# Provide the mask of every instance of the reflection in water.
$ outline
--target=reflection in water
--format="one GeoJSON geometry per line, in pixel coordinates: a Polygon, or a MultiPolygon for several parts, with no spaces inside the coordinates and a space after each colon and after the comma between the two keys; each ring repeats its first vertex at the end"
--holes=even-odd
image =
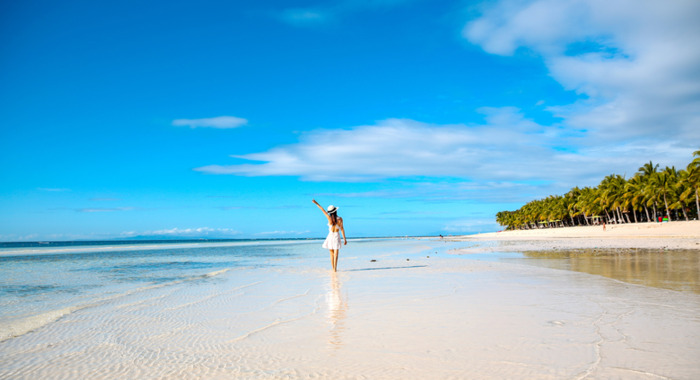
{"type": "Polygon", "coordinates": [[[339,279],[337,273],[333,272],[331,274],[329,289],[326,294],[326,300],[328,308],[328,321],[331,325],[330,331],[329,342],[332,347],[337,349],[342,347],[342,334],[345,328],[344,326],[347,310],[347,303],[341,291],[341,284],[339,279]]]}
{"type": "Polygon", "coordinates": [[[570,270],[603,276],[631,283],[662,288],[700,293],[700,250],[671,250],[631,249],[583,249],[581,250],[544,251],[525,252],[526,262],[553,268],[570,270]]]}

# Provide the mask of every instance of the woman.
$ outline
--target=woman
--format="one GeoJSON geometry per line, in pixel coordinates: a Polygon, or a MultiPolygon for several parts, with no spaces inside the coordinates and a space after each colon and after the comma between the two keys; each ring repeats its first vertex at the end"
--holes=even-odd
{"type": "Polygon", "coordinates": [[[329,233],[322,246],[322,247],[330,250],[331,261],[333,270],[335,273],[337,270],[337,265],[339,252],[341,245],[340,232],[342,232],[344,243],[345,246],[347,243],[342,218],[338,217],[337,212],[338,208],[332,205],[328,207],[327,212],[317,201],[313,200],[311,201],[318,206],[327,218],[328,219],[329,233]]]}

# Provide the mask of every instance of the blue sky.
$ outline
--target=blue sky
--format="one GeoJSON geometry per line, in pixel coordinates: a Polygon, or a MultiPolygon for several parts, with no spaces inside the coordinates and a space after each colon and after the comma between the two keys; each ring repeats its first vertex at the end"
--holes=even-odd
{"type": "Polygon", "coordinates": [[[134,236],[236,238],[316,237],[325,235],[325,219],[310,201],[339,206],[350,237],[469,233],[498,230],[495,212],[515,208],[532,199],[565,192],[573,186],[594,186],[608,173],[631,175],[646,161],[683,167],[700,146],[700,28],[700,1],[567,0],[435,1],[417,0],[95,2],[97,1],[25,1],[0,4],[0,241],[130,238],[134,236]]]}

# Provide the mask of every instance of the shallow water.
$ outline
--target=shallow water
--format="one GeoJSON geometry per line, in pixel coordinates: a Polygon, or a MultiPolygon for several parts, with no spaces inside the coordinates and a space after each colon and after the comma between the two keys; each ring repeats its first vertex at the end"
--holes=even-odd
{"type": "Polygon", "coordinates": [[[234,269],[268,267],[276,265],[278,260],[304,256],[311,248],[311,242],[282,242],[230,243],[225,245],[183,244],[163,246],[131,244],[127,246],[111,247],[101,244],[72,247],[26,248],[12,248],[0,250],[0,324],[0,341],[15,336],[21,335],[83,308],[95,306],[109,300],[145,290],[213,277],[234,269]]]}
{"type": "MultiPolygon", "coordinates": [[[[113,299],[159,287],[169,287],[185,282],[191,283],[220,275],[232,270],[247,269],[252,270],[279,266],[292,267],[299,265],[309,265],[309,260],[316,261],[315,265],[321,265],[328,252],[320,247],[320,241],[291,240],[287,241],[253,241],[214,243],[135,243],[110,245],[104,242],[49,246],[9,247],[0,249],[0,341],[23,334],[83,308],[96,306],[113,299]]],[[[377,239],[355,240],[342,251],[343,258],[359,247],[363,253],[381,256],[414,242],[406,240],[377,239]]]]}
{"type": "MultiPolygon", "coordinates": [[[[161,252],[93,253],[68,260],[55,256],[33,263],[46,274],[33,279],[25,273],[17,273],[15,293],[62,298],[74,307],[54,310],[31,331],[0,342],[0,378],[24,379],[45,378],[161,378],[165,379],[210,378],[370,378],[374,379],[435,378],[698,378],[700,371],[696,358],[700,352],[700,295],[625,283],[572,270],[520,264],[540,260],[512,254],[492,254],[487,258],[447,255],[449,249],[468,247],[469,243],[388,239],[350,242],[341,252],[338,274],[331,273],[328,254],[317,242],[222,247],[172,248],[161,252]],[[72,276],[63,276],[51,283],[50,267],[69,269],[72,276]],[[61,293],[60,287],[73,285],[77,289],[61,293]]],[[[19,260],[7,260],[14,265],[30,265],[19,260]]],[[[51,305],[45,300],[36,299],[35,305],[51,305]]],[[[37,315],[23,319],[34,324],[37,315]]],[[[541,259],[550,262],[567,258],[541,259]]]]}
{"type": "Polygon", "coordinates": [[[681,291],[688,291],[700,294],[700,250],[669,250],[647,249],[580,249],[578,250],[532,251],[521,253],[494,253],[494,258],[506,262],[521,263],[556,269],[569,270],[597,275],[629,283],[681,291]]]}
{"type": "Polygon", "coordinates": [[[700,294],[700,250],[680,249],[672,250],[631,248],[627,249],[617,248],[604,249],[596,248],[590,249],[553,250],[518,252],[495,252],[473,253],[462,256],[470,259],[486,261],[495,261],[534,265],[542,267],[588,273],[634,284],[674,290],[694,292],[700,294]]]}

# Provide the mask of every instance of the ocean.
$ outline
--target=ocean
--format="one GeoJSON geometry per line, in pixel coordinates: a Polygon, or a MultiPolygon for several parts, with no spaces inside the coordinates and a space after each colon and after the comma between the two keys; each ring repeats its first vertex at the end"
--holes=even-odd
{"type": "MultiPolygon", "coordinates": [[[[320,247],[321,240],[251,240],[247,241],[147,241],[143,242],[125,241],[1,243],[0,244],[0,341],[19,336],[56,321],[66,315],[136,293],[185,284],[192,284],[221,276],[232,270],[254,270],[273,267],[292,267],[301,265],[322,268],[329,265],[328,252],[320,247]]],[[[395,239],[360,239],[341,251],[341,267],[348,254],[385,252],[416,243],[409,240],[395,239]]]]}
{"type": "Polygon", "coordinates": [[[182,242],[85,242],[0,247],[0,379],[151,378],[156,379],[405,378],[571,378],[599,365],[612,378],[622,367],[654,374],[648,363],[665,363],[659,374],[669,378],[697,378],[698,287],[697,252],[652,252],[633,250],[602,252],[521,253],[509,251],[470,254],[479,243],[415,238],[354,239],[341,249],[338,274],[330,270],[329,252],[321,247],[321,240],[182,242]],[[619,359],[621,364],[603,361],[600,357],[619,359]]]}

